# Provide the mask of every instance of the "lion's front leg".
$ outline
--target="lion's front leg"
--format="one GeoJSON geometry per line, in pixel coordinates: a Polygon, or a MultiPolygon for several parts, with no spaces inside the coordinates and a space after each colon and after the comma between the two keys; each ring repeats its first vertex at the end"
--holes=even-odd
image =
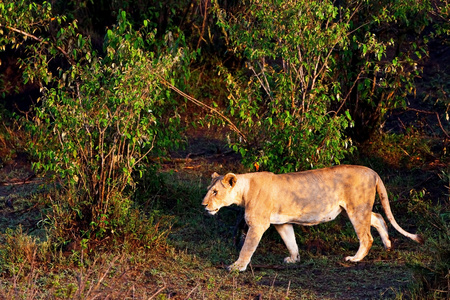
{"type": "Polygon", "coordinates": [[[262,236],[267,229],[271,225],[269,224],[266,226],[259,225],[255,226],[250,226],[246,236],[245,241],[240,253],[238,260],[231,265],[226,268],[230,271],[234,271],[236,270],[241,271],[245,271],[250,261],[252,256],[256,249],[260,241],[262,236]]]}

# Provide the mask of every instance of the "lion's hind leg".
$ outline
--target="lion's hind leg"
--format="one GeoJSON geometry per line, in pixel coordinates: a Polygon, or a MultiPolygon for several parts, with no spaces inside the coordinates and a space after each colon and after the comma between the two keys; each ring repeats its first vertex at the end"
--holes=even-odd
{"type": "Polygon", "coordinates": [[[300,260],[299,255],[298,246],[296,242],[294,229],[292,224],[276,224],[278,225],[274,225],[276,229],[282,238],[290,254],[290,256],[285,258],[284,261],[286,263],[294,263],[299,261],[300,260]]]}
{"type": "Polygon", "coordinates": [[[357,252],[354,256],[348,256],[344,259],[347,261],[357,262],[362,260],[368,253],[371,247],[373,242],[373,238],[370,231],[371,221],[371,210],[365,209],[356,209],[353,211],[346,211],[354,228],[358,237],[360,244],[359,248],[357,252]]]}
{"type": "Polygon", "coordinates": [[[389,239],[388,231],[387,226],[383,218],[380,214],[372,212],[371,219],[371,226],[375,227],[380,235],[382,239],[384,246],[387,250],[391,248],[391,242],[389,239]]]}

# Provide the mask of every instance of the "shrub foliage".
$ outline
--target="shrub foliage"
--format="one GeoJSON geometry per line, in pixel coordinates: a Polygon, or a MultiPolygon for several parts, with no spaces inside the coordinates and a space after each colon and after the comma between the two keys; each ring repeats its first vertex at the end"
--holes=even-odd
{"type": "Polygon", "coordinates": [[[177,143],[179,120],[176,104],[168,91],[162,88],[160,80],[169,76],[174,79],[174,73],[187,56],[182,47],[166,47],[158,53],[143,50],[155,43],[155,32],[145,21],[140,32],[132,29],[125,12],[120,13],[117,26],[107,31],[102,55],[92,49],[89,38],[77,33],[77,22],[65,22],[65,17],[53,16],[50,3],[26,5],[27,1],[2,5],[2,16],[8,16],[1,22],[5,34],[2,38],[2,44],[25,47],[28,55],[22,60],[22,70],[26,80],[38,80],[41,85],[42,96],[35,111],[35,116],[30,127],[34,137],[30,146],[37,159],[34,168],[53,176],[64,192],[60,194],[64,199],[55,199],[52,220],[60,237],[104,238],[108,236],[120,236],[130,223],[129,217],[136,218],[128,192],[133,189],[133,172],[143,172],[140,168],[144,159],[151,153],[160,154],[177,143]],[[62,59],[65,63],[52,70],[51,60],[62,59]],[[13,23],[22,13],[26,14],[17,26],[13,23]],[[36,18],[43,21],[39,23],[33,22],[36,18]]]}
{"type": "Polygon", "coordinates": [[[244,61],[246,68],[242,71],[233,72],[221,67],[220,72],[225,74],[229,90],[229,109],[247,138],[236,141],[234,148],[240,151],[248,165],[255,164],[269,170],[281,172],[292,171],[338,163],[353,150],[351,136],[361,140],[367,138],[387,111],[405,104],[405,96],[414,91],[414,78],[420,73],[416,65],[424,52],[424,38],[419,38],[416,43],[395,39],[395,35],[389,29],[421,31],[427,23],[427,12],[430,8],[428,2],[404,1],[361,1],[357,3],[328,1],[246,1],[244,7],[234,14],[216,7],[219,24],[226,30],[230,49],[244,61]],[[402,51],[395,52],[396,47],[402,51]]]}

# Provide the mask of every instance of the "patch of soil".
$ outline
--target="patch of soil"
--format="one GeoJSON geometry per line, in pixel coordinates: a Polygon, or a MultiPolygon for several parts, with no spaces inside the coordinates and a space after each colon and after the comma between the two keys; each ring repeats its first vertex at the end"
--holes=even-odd
{"type": "Polygon", "coordinates": [[[35,177],[35,173],[32,171],[31,164],[26,153],[18,152],[14,158],[6,162],[3,162],[0,168],[0,186],[8,186],[12,185],[23,184],[32,181],[35,177]]]}
{"type": "Polygon", "coordinates": [[[408,292],[408,287],[413,281],[413,276],[411,271],[404,265],[392,266],[391,264],[367,263],[349,264],[330,262],[326,266],[313,264],[300,266],[292,271],[278,273],[276,279],[272,276],[268,276],[262,279],[259,284],[265,286],[280,286],[289,287],[293,290],[299,289],[307,291],[314,295],[319,299],[393,299],[396,295],[401,293],[405,296],[408,292]]]}
{"type": "Polygon", "coordinates": [[[39,236],[43,239],[44,235],[43,229],[39,228],[38,224],[42,219],[42,212],[41,214],[42,205],[32,199],[34,195],[42,193],[44,191],[42,179],[36,177],[31,168],[31,163],[25,153],[17,153],[14,158],[3,164],[0,170],[0,233],[4,233],[8,228],[15,229],[21,226],[23,231],[39,236]]]}
{"type": "Polygon", "coordinates": [[[241,156],[230,149],[226,141],[228,132],[226,128],[219,127],[214,129],[208,128],[198,128],[189,130],[186,134],[186,140],[185,147],[176,151],[170,153],[171,159],[163,162],[163,171],[175,170],[177,172],[196,173],[208,179],[214,171],[220,174],[231,172],[242,172],[244,168],[241,163],[241,156]]]}

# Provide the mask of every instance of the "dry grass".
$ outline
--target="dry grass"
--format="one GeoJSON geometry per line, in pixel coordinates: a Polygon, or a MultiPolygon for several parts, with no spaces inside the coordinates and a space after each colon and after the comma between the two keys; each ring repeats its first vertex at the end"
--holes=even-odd
{"type": "MultiPolygon", "coordinates": [[[[188,149],[175,160],[166,164],[158,178],[152,176],[142,178],[135,201],[143,213],[157,211],[172,218],[173,226],[167,239],[168,246],[152,248],[133,248],[130,244],[94,252],[84,248],[81,241],[69,251],[55,247],[51,240],[45,240],[44,226],[50,207],[45,198],[49,196],[47,192],[43,194],[33,185],[4,186],[0,188],[0,200],[6,200],[14,192],[14,207],[0,206],[1,225],[0,246],[0,299],[377,299],[410,299],[417,290],[416,276],[411,266],[433,267],[436,240],[432,239],[422,247],[389,229],[396,249],[388,252],[384,250],[380,238],[374,233],[375,243],[365,260],[357,264],[345,263],[342,258],[358,250],[358,242],[351,226],[346,217],[340,217],[336,221],[312,227],[295,227],[302,261],[288,268],[281,262],[287,250],[275,231],[271,229],[265,235],[253,258],[248,271],[243,273],[228,273],[223,267],[233,262],[239,254],[235,247],[233,232],[239,212],[234,209],[223,209],[217,217],[205,215],[200,203],[212,172],[243,171],[242,167],[224,151],[221,145],[206,144],[207,150],[203,151],[196,142],[193,149],[188,149]],[[5,228],[18,228],[22,228],[5,232],[5,228]]],[[[422,176],[413,170],[402,172],[386,167],[382,172],[389,189],[397,197],[392,197],[392,208],[399,223],[407,229],[433,235],[434,227],[423,216],[432,210],[437,217],[449,207],[435,207],[428,201],[446,190],[429,191],[423,188],[434,189],[440,185],[438,177],[424,181],[431,176],[436,176],[436,170],[422,171],[422,176]]],[[[445,294],[436,291],[432,299],[439,299],[445,294]]]]}

